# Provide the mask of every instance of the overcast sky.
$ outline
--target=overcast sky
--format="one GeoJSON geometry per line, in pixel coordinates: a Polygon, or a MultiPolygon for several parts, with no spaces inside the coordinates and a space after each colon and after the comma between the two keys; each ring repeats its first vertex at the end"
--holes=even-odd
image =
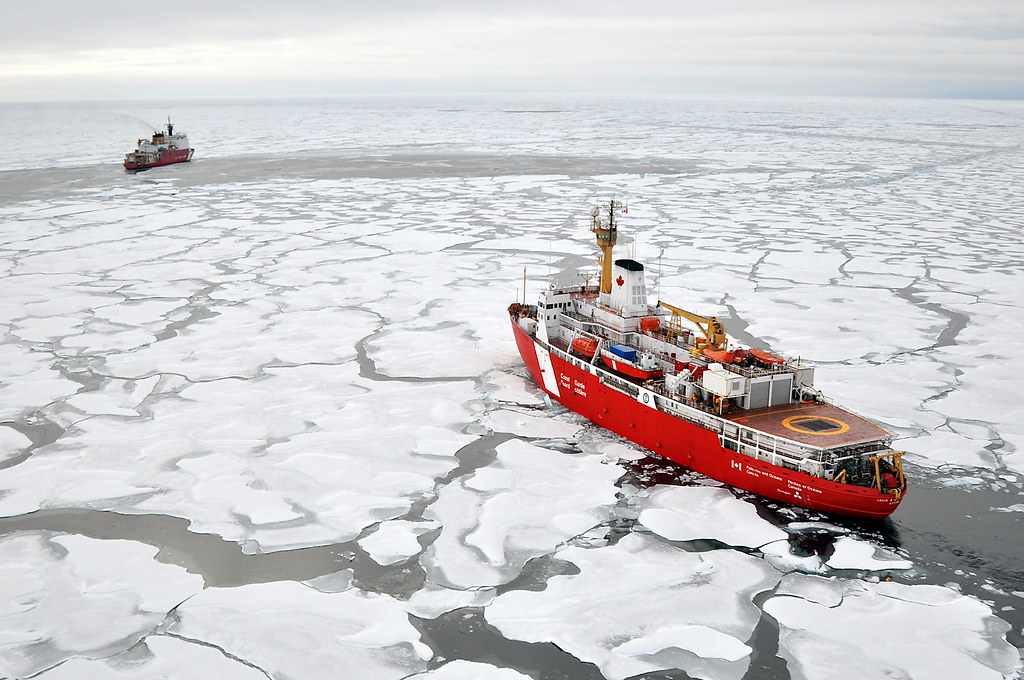
{"type": "Polygon", "coordinates": [[[1024,98],[1024,0],[858,0],[834,1],[534,0],[371,0],[180,0],[160,4],[143,0],[0,0],[0,101],[19,101],[229,96],[319,95],[392,92],[561,92],[760,95],[765,94],[1024,98]]]}

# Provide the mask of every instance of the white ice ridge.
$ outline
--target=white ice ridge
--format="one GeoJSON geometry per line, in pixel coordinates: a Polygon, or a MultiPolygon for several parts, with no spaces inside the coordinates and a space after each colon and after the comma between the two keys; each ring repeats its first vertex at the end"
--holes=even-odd
{"type": "Polygon", "coordinates": [[[614,482],[622,473],[621,469],[595,456],[570,455],[537,447],[519,440],[511,440],[497,447],[497,458],[493,463],[442,488],[436,501],[426,509],[424,516],[442,523],[442,532],[420,558],[432,582],[458,588],[498,585],[514,579],[529,559],[550,553],[560,544],[600,523],[616,500],[614,482]]]}
{"type": "Polygon", "coordinates": [[[285,581],[228,588],[207,588],[178,608],[179,622],[169,628],[170,633],[216,646],[260,668],[270,677],[312,678],[331,677],[357,669],[360,680],[399,680],[424,669],[433,653],[421,640],[401,604],[389,596],[363,592],[353,588],[338,592],[322,592],[298,583],[285,581]]]}
{"type": "Polygon", "coordinates": [[[818,577],[791,575],[786,578],[785,589],[765,602],[764,608],[780,625],[780,656],[786,659],[793,680],[872,680],[885,677],[927,678],[931,680],[1005,680],[1019,663],[1019,654],[1004,638],[1010,625],[997,618],[985,604],[945,587],[926,585],[906,585],[893,582],[872,583],[842,580],[826,585],[818,577]]]}
{"type": "Polygon", "coordinates": [[[588,549],[568,546],[554,555],[577,566],[581,573],[552,577],[543,591],[510,591],[499,596],[484,610],[487,620],[509,638],[533,642],[550,641],[582,660],[595,663],[608,680],[620,680],[637,674],[680,667],[693,677],[738,680],[747,672],[750,650],[746,644],[761,615],[751,599],[758,593],[773,588],[781,574],[760,559],[728,549],[696,553],[679,550],[645,534],[631,533],[612,546],[588,549]]]}
{"type": "Polygon", "coordinates": [[[787,533],[758,516],[754,506],[735,497],[728,489],[720,487],[683,487],[666,485],[653,488],[647,498],[641,498],[637,504],[639,511],[639,522],[658,535],[673,541],[688,541],[700,539],[714,539],[729,545],[756,548],[772,542],[784,540],[788,537],[787,533]]]}
{"type": "Polygon", "coordinates": [[[159,563],[153,560],[158,548],[124,540],[97,540],[74,535],[49,535],[36,533],[0,536],[0,656],[0,677],[25,677],[78,656],[112,655],[129,649],[159,625],[173,607],[203,589],[203,577],[188,573],[181,567],[159,563]]]}

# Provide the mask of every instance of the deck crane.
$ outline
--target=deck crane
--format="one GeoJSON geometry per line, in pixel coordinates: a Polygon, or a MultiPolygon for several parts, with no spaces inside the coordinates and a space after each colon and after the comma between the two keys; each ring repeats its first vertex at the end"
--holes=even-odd
{"type": "Polygon", "coordinates": [[[703,317],[681,309],[659,300],[658,305],[671,311],[673,315],[666,330],[671,335],[678,334],[682,329],[681,318],[685,318],[697,326],[705,337],[703,340],[698,340],[698,346],[702,343],[707,349],[718,350],[724,350],[728,343],[724,327],[715,317],[703,317]]]}

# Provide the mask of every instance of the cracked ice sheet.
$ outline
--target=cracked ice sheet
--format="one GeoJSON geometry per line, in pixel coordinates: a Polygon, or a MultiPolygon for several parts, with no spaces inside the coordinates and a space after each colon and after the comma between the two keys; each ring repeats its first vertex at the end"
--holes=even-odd
{"type": "Polygon", "coordinates": [[[372,523],[402,515],[416,496],[432,491],[434,479],[458,465],[453,453],[473,438],[458,433],[473,419],[466,407],[476,393],[471,383],[415,384],[372,382],[359,377],[354,362],[341,365],[267,369],[261,379],[217,381],[190,386],[151,404],[152,417],[129,419],[99,416],[87,419],[47,449],[46,456],[33,456],[17,466],[0,471],[0,513],[11,516],[50,506],[81,506],[130,513],[163,513],[191,520],[191,531],[214,534],[268,551],[351,540],[372,523]]]}
{"type": "Polygon", "coordinates": [[[521,375],[508,372],[508,369],[498,369],[487,374],[485,387],[491,400],[506,404],[512,404],[520,406],[538,406],[544,403],[541,390],[534,385],[532,380],[521,375]]]}
{"type": "Polygon", "coordinates": [[[178,373],[193,381],[232,377],[254,377],[268,364],[338,363],[356,358],[355,342],[373,331],[379,322],[376,316],[362,311],[333,308],[314,311],[283,312],[275,305],[264,300],[254,300],[249,302],[215,309],[218,315],[191,326],[174,337],[142,348],[135,352],[109,356],[106,360],[109,370],[118,376],[140,378],[157,373],[178,373]]]}
{"type": "Polygon", "coordinates": [[[416,329],[398,326],[391,326],[367,343],[367,354],[374,362],[379,373],[394,377],[404,377],[409,376],[425,378],[446,377],[475,377],[512,358],[508,352],[500,354],[481,348],[478,343],[468,336],[471,328],[458,326],[416,329]]]}
{"type": "Polygon", "coordinates": [[[124,540],[98,540],[75,535],[50,535],[39,532],[0,537],[0,617],[4,622],[0,635],[0,677],[26,677],[75,656],[107,655],[128,649],[158,626],[175,606],[203,588],[202,576],[187,573],[183,568],[155,562],[156,547],[124,540]]]}
{"type": "Polygon", "coordinates": [[[566,439],[573,439],[583,427],[579,424],[565,421],[549,415],[536,415],[505,409],[498,409],[485,414],[481,420],[481,424],[496,432],[505,432],[532,438],[549,439],[553,438],[566,439]]]}
{"type": "Polygon", "coordinates": [[[52,357],[11,344],[0,345],[0,364],[3,368],[3,372],[0,376],[0,418],[7,420],[14,420],[58,399],[76,394],[81,385],[64,377],[59,370],[52,367],[53,361],[52,357]]]}
{"type": "Polygon", "coordinates": [[[420,639],[401,603],[390,596],[364,592],[351,588],[338,592],[321,592],[309,586],[286,581],[227,588],[207,588],[177,608],[179,620],[168,629],[169,633],[215,646],[261,669],[268,677],[313,678],[336,677],[344,668],[356,673],[360,680],[398,680],[423,670],[433,653],[420,639]]]}
{"type": "Polygon", "coordinates": [[[780,655],[787,660],[793,680],[872,680],[883,677],[908,677],[935,680],[1002,680],[1019,663],[1018,651],[1006,642],[1005,634],[1009,627],[978,600],[941,586],[900,584],[893,582],[838,581],[827,587],[816,577],[791,575],[786,578],[785,594],[773,596],[764,603],[764,610],[780,623],[780,655]],[[837,603],[837,586],[842,596],[837,603]]]}
{"type": "Polygon", "coordinates": [[[140,416],[139,406],[152,392],[159,380],[159,376],[153,376],[142,380],[130,381],[110,379],[99,389],[75,395],[67,399],[66,403],[90,415],[118,415],[132,417],[140,416]]]}
{"type": "Polygon", "coordinates": [[[719,487],[694,487],[658,486],[653,489],[648,496],[638,501],[639,522],[658,535],[673,541],[690,541],[700,539],[715,539],[727,545],[757,548],[772,542],[784,540],[788,537],[787,533],[758,516],[754,506],[737,498],[727,489],[719,487]]]}
{"type": "Polygon", "coordinates": [[[550,553],[558,545],[600,523],[616,500],[615,480],[621,476],[623,470],[595,456],[571,455],[537,447],[519,440],[511,440],[497,447],[497,459],[488,466],[442,487],[436,501],[425,510],[424,517],[438,521],[444,526],[441,534],[424,553],[421,560],[430,581],[455,588],[469,588],[498,585],[514,579],[529,559],[550,553]]]}
{"type": "Polygon", "coordinates": [[[198,678],[216,678],[220,680],[266,680],[266,674],[238,660],[231,659],[218,650],[203,644],[160,635],[149,635],[134,649],[124,654],[108,658],[95,659],[75,658],[37,676],[36,680],[135,680],[194,680],[198,678]]]}
{"type": "Polygon", "coordinates": [[[867,291],[842,284],[827,286],[793,285],[784,281],[784,288],[748,296],[734,303],[741,317],[750,321],[747,332],[766,341],[777,351],[788,357],[799,357],[812,363],[843,361],[873,353],[885,356],[929,347],[934,343],[938,328],[945,326],[946,318],[921,309],[885,290],[872,289],[867,291]],[[898,318],[899,324],[878,324],[879,318],[898,318]],[[865,328],[884,328],[885,333],[865,334],[865,328]]]}
{"type": "Polygon", "coordinates": [[[697,553],[682,551],[643,534],[631,533],[609,547],[595,548],[565,547],[554,553],[556,558],[574,563],[580,570],[580,574],[554,576],[543,591],[511,591],[498,596],[485,610],[485,618],[508,638],[534,642],[551,642],[582,660],[596,664],[607,679],[615,680],[663,669],[680,668],[694,677],[739,680],[748,669],[750,649],[746,644],[760,618],[760,611],[751,599],[758,593],[772,588],[782,575],[760,559],[728,549],[697,553]]]}

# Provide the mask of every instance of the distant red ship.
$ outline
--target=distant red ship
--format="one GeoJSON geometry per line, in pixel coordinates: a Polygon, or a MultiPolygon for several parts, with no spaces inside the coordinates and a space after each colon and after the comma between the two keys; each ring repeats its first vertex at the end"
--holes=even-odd
{"type": "Polygon", "coordinates": [[[166,133],[161,131],[154,132],[151,140],[139,139],[136,150],[127,154],[124,161],[124,167],[129,170],[137,170],[190,161],[195,150],[190,147],[187,135],[180,133],[174,134],[172,122],[168,119],[166,133]]]}
{"type": "Polygon", "coordinates": [[[779,501],[826,512],[876,519],[886,518],[899,506],[908,488],[902,465],[903,452],[891,450],[891,435],[874,424],[828,402],[813,385],[814,368],[758,349],[731,348],[724,327],[715,317],[702,317],[660,301],[654,307],[648,304],[643,265],[631,259],[611,259],[617,236],[616,213],[625,209],[613,202],[591,212],[591,229],[602,252],[599,289],[590,289],[589,284],[549,288],[540,293],[537,305],[515,302],[508,309],[518,350],[536,384],[554,399],[594,422],[662,456],[722,482],[779,501]],[[699,334],[683,327],[685,321],[696,326],[699,334]]]}

